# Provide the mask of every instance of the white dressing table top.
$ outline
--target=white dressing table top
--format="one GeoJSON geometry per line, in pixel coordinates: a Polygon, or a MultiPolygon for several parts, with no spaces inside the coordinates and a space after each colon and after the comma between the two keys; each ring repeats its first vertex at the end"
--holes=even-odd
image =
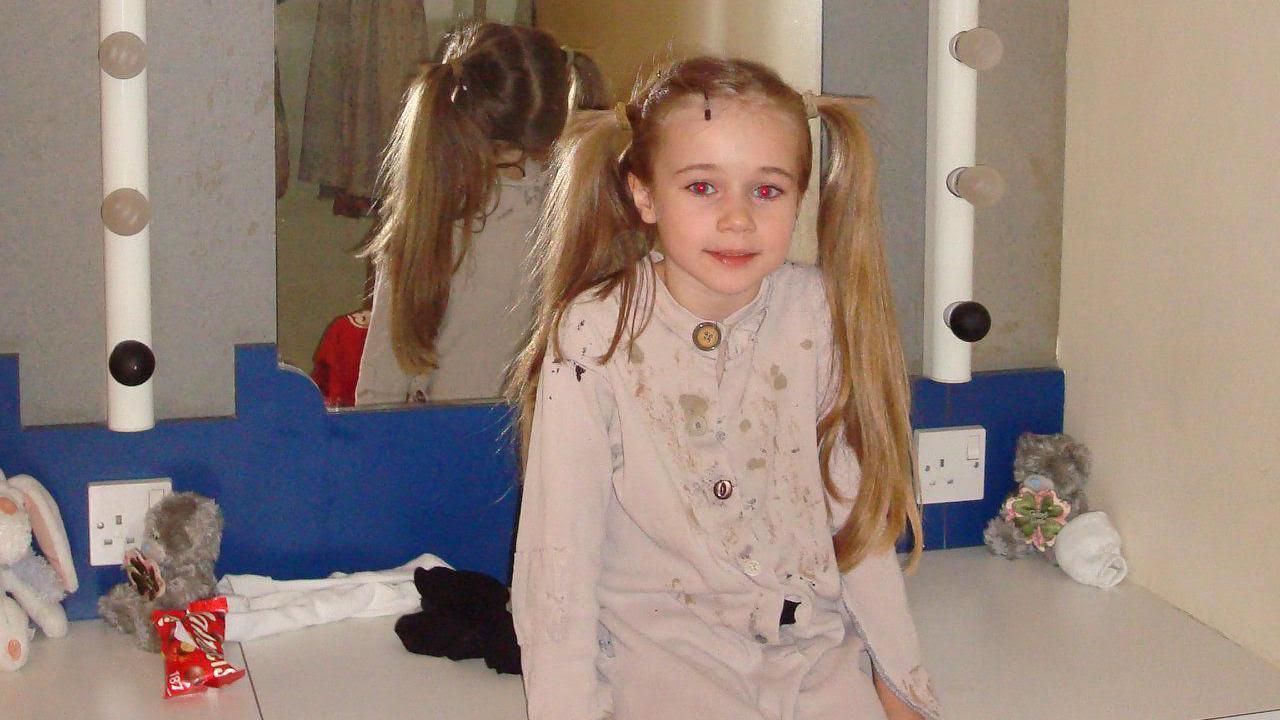
{"type": "MultiPolygon", "coordinates": [[[[1280,671],[1129,580],[1108,592],[1079,585],[1037,557],[1011,562],[990,556],[983,547],[929,552],[907,584],[925,653],[949,720],[1041,720],[1047,716],[1088,720],[1199,720],[1247,715],[1248,720],[1280,720],[1280,671]]],[[[451,720],[525,720],[520,678],[495,674],[479,660],[457,662],[406,653],[392,630],[394,616],[340,622],[228,646],[228,659],[249,669],[249,677],[230,686],[189,698],[163,700],[161,657],[134,649],[131,641],[98,621],[75,622],[67,639],[50,640],[38,634],[29,665],[18,673],[0,673],[0,716],[17,720],[56,718],[275,720],[340,717],[346,720],[423,717],[451,720]]]]}

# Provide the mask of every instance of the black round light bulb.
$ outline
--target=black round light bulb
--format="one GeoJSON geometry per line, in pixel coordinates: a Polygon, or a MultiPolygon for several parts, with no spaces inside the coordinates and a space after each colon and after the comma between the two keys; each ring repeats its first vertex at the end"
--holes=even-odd
{"type": "Polygon", "coordinates": [[[112,378],[123,385],[133,387],[145,383],[154,373],[156,362],[153,351],[144,343],[134,340],[127,340],[116,344],[109,357],[109,371],[112,378]]]}
{"type": "Polygon", "coordinates": [[[965,342],[974,343],[979,341],[987,335],[991,327],[991,316],[988,310],[981,304],[975,301],[958,302],[950,308],[946,319],[948,325],[957,338],[965,342]]]}

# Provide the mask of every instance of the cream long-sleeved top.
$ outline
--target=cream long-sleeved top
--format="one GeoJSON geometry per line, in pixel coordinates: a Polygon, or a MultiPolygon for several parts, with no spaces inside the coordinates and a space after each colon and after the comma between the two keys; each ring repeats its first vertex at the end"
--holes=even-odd
{"type": "MultiPolygon", "coordinates": [[[[642,302],[653,301],[653,316],[630,348],[624,340],[608,363],[599,362],[612,337],[619,307],[617,295],[576,300],[561,320],[561,360],[549,349],[540,377],[525,475],[514,568],[512,605],[522,658],[530,720],[670,717],[791,719],[810,695],[836,691],[836,682],[806,683],[826,657],[852,642],[864,643],[875,673],[900,697],[928,719],[939,713],[921,657],[897,557],[891,550],[873,555],[846,574],[838,570],[830,534],[847,516],[849,505],[828,505],[819,470],[816,420],[832,390],[830,321],[821,276],[814,267],[787,264],[765,279],[755,300],[718,324],[719,346],[702,351],[692,338],[703,321],[675,302],[644,259],[642,302]],[[794,625],[778,625],[785,599],[799,602],[794,625]]],[[[846,446],[835,453],[832,472],[845,497],[855,497],[858,478],[856,458],[846,446]]]]}

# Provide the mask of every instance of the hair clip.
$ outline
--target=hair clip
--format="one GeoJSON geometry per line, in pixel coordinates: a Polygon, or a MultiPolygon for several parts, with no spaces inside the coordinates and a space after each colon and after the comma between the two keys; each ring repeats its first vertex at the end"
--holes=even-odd
{"type": "Polygon", "coordinates": [[[628,115],[626,103],[620,101],[615,106],[614,111],[620,129],[628,132],[632,130],[628,115]]]}
{"type": "Polygon", "coordinates": [[[566,45],[562,45],[560,48],[566,55],[566,65],[573,66],[575,61],[576,53],[572,48],[566,45]]]}
{"type": "Polygon", "coordinates": [[[466,91],[466,84],[462,82],[463,68],[461,62],[455,58],[444,63],[449,69],[455,84],[455,86],[450,94],[450,102],[455,102],[459,91],[466,91]]]}
{"type": "Polygon", "coordinates": [[[816,96],[813,92],[805,91],[801,96],[806,114],[809,119],[813,119],[819,117],[819,113],[816,103],[816,96]]]}
{"type": "Polygon", "coordinates": [[[704,111],[704,119],[709,122],[712,118],[711,113],[711,109],[710,100],[708,94],[704,89],[703,93],[704,99],[704,103],[703,107],[704,111]]]}

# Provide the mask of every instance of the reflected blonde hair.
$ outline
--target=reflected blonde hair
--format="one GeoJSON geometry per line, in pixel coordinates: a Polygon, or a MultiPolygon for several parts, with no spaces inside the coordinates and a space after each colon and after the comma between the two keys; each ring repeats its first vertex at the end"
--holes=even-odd
{"type": "Polygon", "coordinates": [[[373,259],[378,272],[390,287],[391,342],[400,367],[409,375],[429,373],[438,366],[437,338],[448,307],[452,278],[468,256],[474,234],[481,231],[496,199],[500,153],[517,149],[521,156],[544,160],[564,126],[573,101],[582,107],[602,107],[607,101],[601,76],[591,57],[576,52],[571,59],[550,34],[534,28],[482,23],[466,25],[445,36],[440,64],[429,65],[411,82],[386,152],[381,176],[380,223],[359,253],[373,259]]]}
{"type": "MultiPolygon", "coordinates": [[[[785,113],[802,137],[797,160],[803,193],[810,175],[812,145],[803,98],[769,69],[751,61],[701,57],[675,62],[637,86],[628,104],[617,112],[581,112],[574,118],[556,146],[551,188],[538,225],[534,249],[535,321],[527,343],[513,366],[506,395],[517,408],[522,438],[527,446],[537,394],[538,377],[549,348],[556,360],[563,357],[559,344],[559,325],[570,304],[585,293],[598,299],[618,290],[621,304],[612,339],[600,362],[607,362],[623,341],[632,342],[642,331],[652,310],[652,295],[641,292],[640,261],[654,245],[654,229],[640,220],[625,183],[628,173],[649,184],[664,117],[686,98],[737,98],[768,101],[785,113]]],[[[859,564],[870,553],[891,548],[909,525],[914,538],[909,567],[914,567],[922,548],[922,532],[911,479],[909,389],[880,233],[875,161],[856,107],[865,100],[820,95],[814,99],[830,147],[829,166],[820,183],[817,260],[830,309],[833,344],[832,369],[839,376],[833,401],[818,420],[819,456],[824,485],[830,498],[844,501],[831,474],[832,454],[845,443],[857,457],[862,475],[850,514],[832,537],[839,565],[844,572],[859,564]]]]}

